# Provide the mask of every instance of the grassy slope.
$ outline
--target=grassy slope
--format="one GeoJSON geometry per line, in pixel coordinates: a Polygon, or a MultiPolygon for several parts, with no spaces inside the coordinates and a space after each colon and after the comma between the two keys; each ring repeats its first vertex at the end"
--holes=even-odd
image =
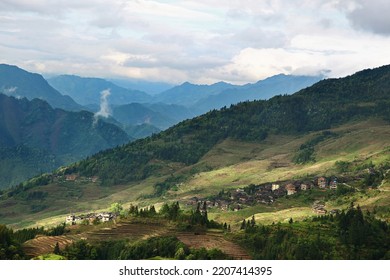
{"type": "MultiPolygon", "coordinates": [[[[140,196],[152,193],[154,183],[163,181],[167,176],[151,177],[143,181],[112,187],[102,187],[95,183],[81,183],[67,182],[53,184],[36,188],[30,191],[46,191],[49,195],[42,201],[24,201],[16,198],[0,201],[0,208],[4,210],[0,216],[0,223],[11,224],[16,227],[39,225],[55,224],[63,221],[65,215],[70,212],[86,212],[101,209],[106,209],[111,203],[120,201],[127,207],[130,203],[142,205],[155,204],[159,205],[164,201],[184,200],[192,196],[205,197],[216,194],[222,189],[233,189],[253,183],[257,184],[274,181],[320,175],[330,175],[335,174],[334,163],[338,160],[350,161],[371,159],[375,164],[389,158],[390,125],[384,121],[374,120],[369,120],[362,122],[352,123],[333,129],[339,136],[325,141],[316,146],[315,151],[316,162],[303,165],[296,165],[291,162],[292,157],[300,145],[319,133],[309,133],[303,136],[270,135],[266,140],[259,143],[248,143],[226,140],[216,146],[209,152],[196,164],[188,167],[176,166],[166,166],[166,170],[170,170],[176,175],[192,169],[211,170],[197,173],[179,185],[176,191],[170,191],[161,198],[140,199],[140,196]],[[39,212],[30,214],[32,204],[47,205],[48,207],[39,212]]],[[[260,205],[237,212],[230,212],[210,211],[209,217],[234,224],[238,224],[243,218],[247,218],[255,213],[258,220],[264,223],[269,223],[273,221],[284,221],[289,218],[298,219],[311,214],[310,204],[299,198],[280,199],[271,206],[260,205]]],[[[375,191],[333,203],[339,208],[348,204],[353,200],[367,208],[371,208],[375,205],[389,206],[390,202],[390,187],[388,183],[379,191],[375,191]]],[[[382,215],[388,217],[384,208],[382,215]]]]}

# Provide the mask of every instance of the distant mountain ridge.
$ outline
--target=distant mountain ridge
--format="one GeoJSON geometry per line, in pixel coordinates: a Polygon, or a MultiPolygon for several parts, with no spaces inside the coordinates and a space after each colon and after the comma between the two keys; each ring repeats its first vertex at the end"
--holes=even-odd
{"type": "Polygon", "coordinates": [[[267,99],[278,94],[289,94],[313,84],[323,77],[299,76],[293,76],[280,74],[255,83],[239,86],[224,82],[220,82],[210,85],[198,85],[187,82],[169,89],[161,93],[150,96],[145,93],[120,87],[106,80],[98,78],[87,78],[71,75],[62,75],[48,79],[49,83],[60,92],[71,96],[78,102],[86,106],[93,111],[97,111],[100,100],[100,91],[110,88],[111,95],[107,98],[112,109],[112,116],[126,126],[131,126],[143,124],[148,124],[163,130],[182,121],[214,109],[218,109],[245,101],[267,99]]]}
{"type": "Polygon", "coordinates": [[[198,85],[186,82],[163,92],[156,96],[155,102],[159,102],[169,104],[183,105],[184,106],[190,107],[203,98],[208,96],[217,94],[227,89],[232,89],[238,87],[238,86],[230,84],[224,82],[220,82],[210,85],[198,85]]]}
{"type": "Polygon", "coordinates": [[[229,107],[231,105],[244,101],[265,100],[280,94],[291,94],[297,92],[297,91],[312,85],[324,78],[320,76],[299,76],[279,74],[259,81],[255,83],[226,89],[215,95],[211,95],[196,102],[193,106],[202,112],[206,112],[213,109],[219,109],[225,106],[229,107]]]}
{"type": "Polygon", "coordinates": [[[122,105],[132,103],[146,103],[151,102],[152,98],[151,96],[144,92],[136,90],[132,90],[118,86],[115,84],[104,79],[96,78],[88,78],[72,75],[62,75],[54,77],[48,79],[49,84],[64,94],[71,96],[78,103],[83,105],[96,104],[100,104],[100,94],[103,90],[110,89],[110,94],[109,98],[110,104],[117,105],[122,105]]]}
{"type": "Polygon", "coordinates": [[[0,64],[0,92],[9,96],[13,96],[18,98],[25,97],[30,100],[37,98],[47,101],[52,107],[73,111],[79,111],[84,109],[81,105],[77,104],[72,98],[66,95],[63,95],[48,84],[46,80],[40,75],[35,73],[31,73],[16,66],[4,64],[0,64]]]}
{"type": "Polygon", "coordinates": [[[49,171],[61,165],[70,163],[79,160],[102,150],[128,142],[129,138],[125,132],[116,126],[99,120],[95,120],[94,115],[88,111],[70,112],[59,109],[54,109],[45,101],[38,99],[34,99],[30,101],[25,98],[19,99],[0,94],[0,167],[0,186],[8,186],[42,172],[49,171]],[[13,178],[9,178],[8,174],[14,174],[13,178]]]}

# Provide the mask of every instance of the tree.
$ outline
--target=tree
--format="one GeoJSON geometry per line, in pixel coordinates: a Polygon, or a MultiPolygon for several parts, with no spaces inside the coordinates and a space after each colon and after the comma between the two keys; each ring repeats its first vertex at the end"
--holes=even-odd
{"type": "Polygon", "coordinates": [[[242,222],[240,229],[246,229],[247,223],[246,225],[246,221],[245,218],[242,222]]]}
{"type": "Polygon", "coordinates": [[[116,203],[111,204],[110,208],[110,212],[115,213],[113,214],[119,215],[120,213],[123,209],[123,207],[121,203],[116,202],[116,203]]]}
{"type": "Polygon", "coordinates": [[[251,223],[251,227],[254,227],[256,223],[255,221],[255,217],[253,214],[251,221],[250,225],[251,223]]]}
{"type": "Polygon", "coordinates": [[[53,252],[55,254],[59,255],[61,252],[59,247],[59,243],[57,242],[56,242],[53,252]]]}

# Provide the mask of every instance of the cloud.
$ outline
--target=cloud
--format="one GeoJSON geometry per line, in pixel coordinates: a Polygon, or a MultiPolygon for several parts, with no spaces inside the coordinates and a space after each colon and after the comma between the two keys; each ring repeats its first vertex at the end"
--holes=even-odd
{"type": "Polygon", "coordinates": [[[106,89],[106,90],[101,91],[100,104],[100,110],[94,114],[94,123],[95,125],[99,117],[101,117],[108,118],[111,114],[111,110],[108,102],[108,98],[110,95],[111,94],[110,89],[106,89]]]}
{"type": "Polygon", "coordinates": [[[198,83],[210,83],[222,80],[240,83],[253,82],[279,72],[313,74],[331,69],[330,75],[349,74],[356,70],[390,63],[387,50],[390,46],[386,36],[388,28],[388,6],[383,6],[385,1],[343,0],[299,0],[293,1],[271,0],[261,1],[255,0],[239,1],[208,0],[188,1],[139,0],[135,1],[113,0],[108,3],[102,0],[39,0],[35,1],[19,0],[2,0],[0,4],[0,50],[2,62],[17,65],[31,71],[52,74],[75,74],[83,76],[135,78],[173,83],[181,83],[186,80],[198,83]]]}
{"type": "Polygon", "coordinates": [[[390,5],[388,0],[356,0],[354,8],[347,12],[347,16],[355,28],[371,31],[378,34],[390,35],[390,5]]]}

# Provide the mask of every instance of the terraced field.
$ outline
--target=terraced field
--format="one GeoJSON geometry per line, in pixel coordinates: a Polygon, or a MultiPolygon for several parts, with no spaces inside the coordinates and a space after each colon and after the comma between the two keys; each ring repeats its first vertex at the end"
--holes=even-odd
{"type": "Polygon", "coordinates": [[[23,246],[25,253],[29,258],[33,258],[44,254],[53,253],[54,248],[57,242],[58,242],[60,249],[64,249],[68,245],[72,243],[76,240],[79,240],[83,238],[81,234],[79,235],[73,235],[69,236],[65,235],[59,236],[38,236],[31,240],[26,241],[23,246]]]}
{"type": "Polygon", "coordinates": [[[91,243],[95,242],[111,240],[127,240],[130,242],[147,239],[152,237],[163,236],[176,236],[178,239],[191,248],[199,248],[204,247],[208,249],[218,248],[230,256],[235,259],[250,259],[250,256],[238,245],[226,240],[220,232],[206,232],[202,234],[195,234],[192,232],[178,232],[171,226],[163,223],[155,222],[143,223],[125,222],[121,222],[110,228],[101,228],[76,234],[71,234],[59,236],[39,236],[34,239],[25,242],[24,247],[27,256],[31,258],[46,254],[52,253],[57,242],[61,250],[68,245],[75,241],[84,239],[91,243]]]}
{"type": "Polygon", "coordinates": [[[252,258],[238,245],[232,242],[227,240],[219,233],[210,233],[208,232],[204,234],[195,234],[191,232],[186,232],[184,233],[177,233],[176,235],[179,240],[191,248],[198,248],[198,249],[203,247],[207,249],[219,249],[234,259],[243,260],[248,260],[252,258]]]}

